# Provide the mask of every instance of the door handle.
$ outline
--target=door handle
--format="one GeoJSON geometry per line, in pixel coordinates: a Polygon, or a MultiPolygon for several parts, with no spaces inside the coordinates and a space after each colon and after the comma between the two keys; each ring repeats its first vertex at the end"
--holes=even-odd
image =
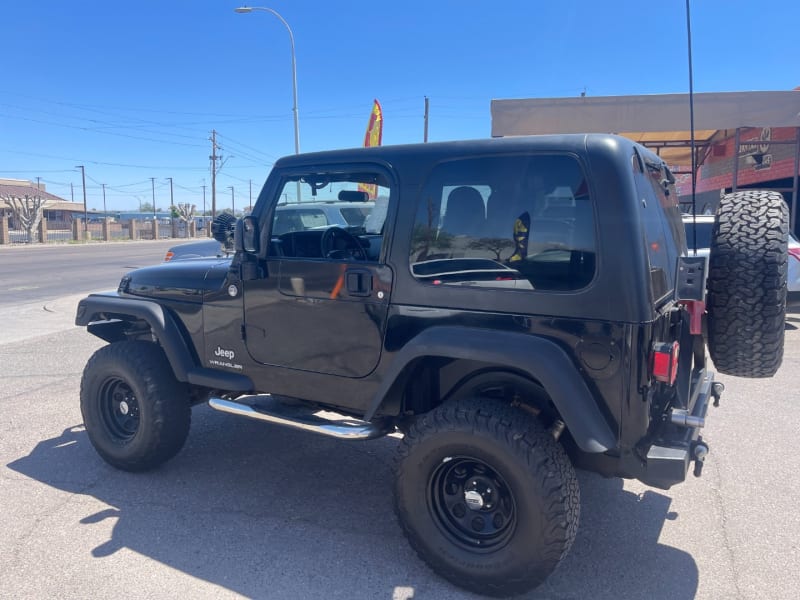
{"type": "Polygon", "coordinates": [[[363,297],[370,296],[372,291],[372,274],[370,271],[361,269],[351,269],[346,272],[346,286],[348,294],[352,296],[361,296],[363,297]]]}

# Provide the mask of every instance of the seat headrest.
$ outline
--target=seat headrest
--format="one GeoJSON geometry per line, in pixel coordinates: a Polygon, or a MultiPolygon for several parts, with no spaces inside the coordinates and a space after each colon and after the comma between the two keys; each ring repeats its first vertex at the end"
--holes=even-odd
{"type": "Polygon", "coordinates": [[[444,222],[444,229],[453,234],[471,235],[480,233],[485,223],[485,206],[481,194],[474,188],[467,186],[460,186],[451,191],[448,197],[444,222]]]}

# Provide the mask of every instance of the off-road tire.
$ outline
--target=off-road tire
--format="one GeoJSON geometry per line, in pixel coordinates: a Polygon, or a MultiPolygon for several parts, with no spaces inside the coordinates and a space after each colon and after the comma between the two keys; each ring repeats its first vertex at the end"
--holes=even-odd
{"type": "Polygon", "coordinates": [[[708,344],[711,358],[717,370],[728,375],[753,378],[773,376],[781,365],[783,354],[786,305],[788,256],[788,208],[780,192],[747,190],[726,195],[721,199],[712,233],[707,284],[708,344]]]}
{"type": "Polygon", "coordinates": [[[467,398],[446,403],[416,420],[408,430],[399,448],[395,466],[395,510],[411,546],[434,571],[454,584],[473,592],[494,596],[506,596],[520,593],[539,585],[557,566],[573,544],[579,520],[580,502],[578,482],[572,465],[561,447],[533,416],[495,401],[467,398]],[[469,508],[466,488],[482,478],[495,481],[498,502],[487,503],[479,509],[469,508]],[[490,508],[499,508],[500,520],[485,523],[484,527],[496,537],[469,542],[469,527],[475,517],[493,517],[490,508]],[[469,473],[463,479],[458,469],[462,464],[469,473]],[[483,470],[470,469],[470,465],[483,466],[483,470]],[[461,513],[468,515],[459,522],[461,513]]]}
{"type": "Polygon", "coordinates": [[[163,350],[155,343],[139,341],[125,341],[110,344],[96,351],[87,363],[82,377],[80,394],[83,419],[91,443],[103,459],[114,467],[127,471],[142,471],[155,468],[173,457],[183,446],[189,431],[191,415],[188,387],[175,379],[163,350]]]}

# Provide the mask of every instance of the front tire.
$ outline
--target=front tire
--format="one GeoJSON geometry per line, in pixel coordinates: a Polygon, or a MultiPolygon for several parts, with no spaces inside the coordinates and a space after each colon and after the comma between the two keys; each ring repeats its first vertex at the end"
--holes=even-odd
{"type": "Polygon", "coordinates": [[[155,468],[173,457],[182,447],[188,435],[191,416],[188,387],[175,379],[163,350],[154,343],[138,341],[124,341],[104,346],[92,356],[85,367],[81,383],[81,410],[89,439],[100,456],[114,467],[128,471],[142,471],[155,468]]]}
{"type": "Polygon", "coordinates": [[[472,398],[446,403],[423,416],[411,426],[399,449],[396,465],[395,509],[407,537],[419,556],[440,575],[461,588],[484,595],[503,596],[521,593],[541,584],[567,553],[576,535],[580,510],[579,488],[573,467],[561,447],[535,418],[514,408],[490,401],[472,398]]]}

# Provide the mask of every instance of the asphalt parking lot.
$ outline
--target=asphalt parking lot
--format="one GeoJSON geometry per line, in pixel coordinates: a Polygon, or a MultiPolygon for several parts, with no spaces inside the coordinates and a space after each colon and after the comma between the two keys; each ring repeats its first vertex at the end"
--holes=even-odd
{"type": "MultiPolygon", "coordinates": [[[[177,458],[155,472],[129,475],[110,468],[94,453],[83,430],[78,403],[80,375],[87,358],[103,343],[71,325],[78,296],[69,296],[23,310],[6,309],[9,326],[0,337],[0,358],[4,384],[0,398],[0,598],[126,597],[131,598],[472,598],[433,575],[406,544],[391,508],[391,463],[396,439],[348,443],[241,419],[197,407],[188,443],[177,458]]],[[[666,491],[580,472],[582,515],[578,537],[569,556],[544,586],[527,596],[531,598],[796,599],[800,558],[799,479],[794,461],[800,418],[800,314],[792,313],[787,320],[786,354],[781,372],[769,381],[719,377],[728,386],[721,407],[710,413],[704,436],[712,449],[703,476],[666,491]]]]}

